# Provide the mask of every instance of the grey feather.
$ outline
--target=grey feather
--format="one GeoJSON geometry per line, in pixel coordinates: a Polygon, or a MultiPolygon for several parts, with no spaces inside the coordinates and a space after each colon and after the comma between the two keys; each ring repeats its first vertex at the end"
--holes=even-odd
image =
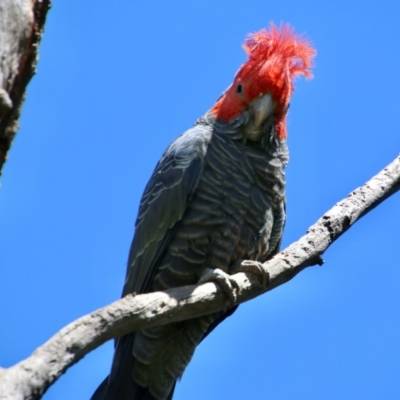
{"type": "Polygon", "coordinates": [[[182,218],[192,195],[196,188],[203,161],[210,138],[210,132],[200,126],[196,126],[177,138],[168,148],[162,156],[153,173],[146,187],[142,197],[135,226],[135,235],[131,247],[128,260],[126,278],[122,295],[135,292],[140,293],[146,292],[150,281],[156,268],[156,264],[169,242],[177,222],[182,218]]]}
{"type": "MultiPolygon", "coordinates": [[[[245,113],[229,122],[217,121],[210,112],[197,121],[196,125],[173,142],[168,148],[157,165],[143,194],[136,223],[135,233],[129,256],[123,295],[134,292],[141,293],[197,283],[206,268],[218,268],[228,273],[231,266],[240,259],[263,261],[272,256],[279,247],[285,221],[285,177],[284,170],[288,157],[286,142],[276,139],[273,121],[267,121],[263,127],[263,139],[257,142],[244,139],[243,127],[250,117],[245,113]]],[[[202,317],[136,332],[117,340],[112,369],[109,377],[99,388],[91,400],[171,400],[176,382],[182,375],[198,344],[224,319],[233,313],[235,308],[202,317]]]]}

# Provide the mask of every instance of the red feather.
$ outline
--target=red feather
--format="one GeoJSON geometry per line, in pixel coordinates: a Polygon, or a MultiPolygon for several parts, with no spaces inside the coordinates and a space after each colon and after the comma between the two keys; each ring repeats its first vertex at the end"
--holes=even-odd
{"type": "MultiPolygon", "coordinates": [[[[234,82],[214,106],[212,110],[216,117],[226,121],[232,119],[245,109],[251,101],[263,94],[270,93],[276,105],[276,112],[277,116],[285,114],[294,88],[293,81],[297,76],[304,75],[307,79],[313,77],[310,69],[316,52],[308,40],[302,36],[295,34],[293,30],[288,24],[277,27],[271,22],[269,31],[263,29],[256,33],[250,34],[243,46],[244,50],[248,53],[248,60],[240,68],[235,77],[234,82]],[[243,93],[240,97],[236,92],[236,88],[239,83],[243,86],[243,93]]],[[[277,136],[286,137],[285,123],[279,123],[280,131],[277,136]]]]}

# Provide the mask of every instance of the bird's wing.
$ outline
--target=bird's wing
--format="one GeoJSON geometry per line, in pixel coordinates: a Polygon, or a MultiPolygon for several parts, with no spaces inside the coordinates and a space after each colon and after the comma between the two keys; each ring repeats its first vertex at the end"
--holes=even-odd
{"type": "MultiPolygon", "coordinates": [[[[159,261],[171,240],[177,224],[182,218],[192,195],[196,188],[199,178],[205,154],[211,135],[211,131],[207,126],[197,125],[175,140],[164,153],[156,167],[145,189],[140,205],[135,227],[135,234],[129,254],[125,284],[122,295],[135,292],[140,293],[148,291],[159,261]]],[[[92,397],[92,400],[106,400],[120,398],[138,399],[140,387],[133,382],[132,375],[133,362],[132,351],[132,343],[134,339],[134,332],[116,339],[113,363],[110,375],[102,383],[92,397]]]]}
{"type": "Polygon", "coordinates": [[[207,147],[212,132],[204,126],[197,125],[175,140],[168,148],[157,165],[146,187],[142,197],[136,222],[134,238],[130,250],[127,268],[126,279],[122,295],[135,292],[140,293],[146,292],[157,268],[157,264],[172,238],[177,222],[181,220],[192,195],[196,188],[207,147]]]}

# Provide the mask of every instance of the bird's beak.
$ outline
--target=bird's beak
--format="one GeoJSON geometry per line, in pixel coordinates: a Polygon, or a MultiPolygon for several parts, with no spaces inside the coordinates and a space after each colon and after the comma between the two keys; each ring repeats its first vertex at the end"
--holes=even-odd
{"type": "Polygon", "coordinates": [[[250,110],[253,117],[254,124],[257,128],[261,126],[264,121],[270,116],[271,116],[275,109],[275,105],[270,94],[267,93],[261,96],[254,100],[250,104],[250,110]]]}

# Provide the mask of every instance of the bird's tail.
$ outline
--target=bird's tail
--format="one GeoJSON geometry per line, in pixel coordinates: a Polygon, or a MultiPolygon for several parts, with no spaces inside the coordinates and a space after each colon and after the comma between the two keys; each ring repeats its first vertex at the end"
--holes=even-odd
{"type": "MultiPolygon", "coordinates": [[[[134,337],[134,334],[129,334],[117,340],[112,368],[110,375],[106,377],[93,394],[90,400],[160,400],[155,397],[149,392],[148,388],[143,387],[135,383],[133,379],[133,364],[132,345],[134,337]]],[[[169,395],[166,400],[172,400],[176,382],[175,382],[169,395]]]]}

